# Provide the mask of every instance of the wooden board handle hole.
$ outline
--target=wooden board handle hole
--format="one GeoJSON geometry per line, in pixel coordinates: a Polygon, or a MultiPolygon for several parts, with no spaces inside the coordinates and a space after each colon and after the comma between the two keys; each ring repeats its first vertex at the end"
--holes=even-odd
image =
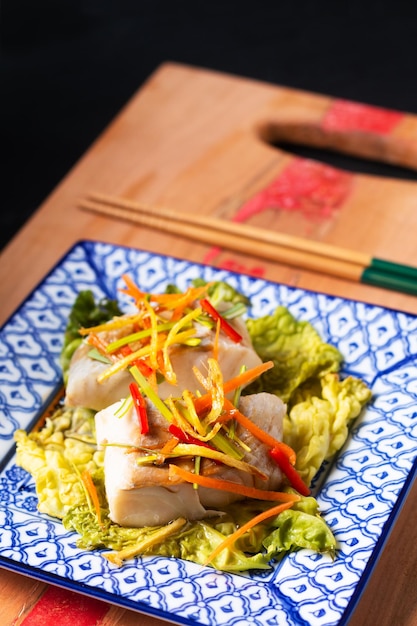
{"type": "Polygon", "coordinates": [[[289,154],[296,156],[315,160],[332,166],[336,168],[360,174],[412,181],[417,181],[417,148],[396,140],[390,136],[367,133],[345,133],[325,130],[315,125],[301,124],[286,124],[266,123],[259,126],[256,131],[259,138],[268,145],[289,154]]]}

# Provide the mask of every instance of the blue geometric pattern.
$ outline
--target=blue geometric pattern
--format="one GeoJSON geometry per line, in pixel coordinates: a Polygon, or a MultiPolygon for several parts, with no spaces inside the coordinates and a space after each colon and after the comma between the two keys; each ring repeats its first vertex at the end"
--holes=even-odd
{"type": "Polygon", "coordinates": [[[0,330],[0,461],[4,465],[0,477],[0,564],[109,601],[182,624],[235,626],[275,624],[332,626],[347,621],[355,596],[366,583],[371,561],[380,549],[415,470],[417,445],[417,317],[401,312],[267,282],[263,280],[119,246],[87,241],[71,249],[0,330]],[[372,388],[373,400],[353,426],[348,441],[335,460],[322,469],[316,481],[316,498],[339,543],[336,559],[304,550],[291,554],[270,571],[236,576],[175,559],[142,557],[117,569],[99,552],[83,552],[76,547],[76,535],[65,530],[60,522],[38,513],[33,479],[13,462],[13,433],[16,428],[29,429],[61,384],[59,357],[67,317],[78,291],[89,288],[98,296],[117,297],[127,309],[128,303],[119,292],[122,273],[127,273],[146,291],[162,291],[169,282],[185,288],[194,277],[224,279],[251,298],[253,317],[271,313],[279,303],[289,308],[296,318],[310,321],[325,340],[336,345],[345,357],[343,372],[363,378],[372,388]]]}

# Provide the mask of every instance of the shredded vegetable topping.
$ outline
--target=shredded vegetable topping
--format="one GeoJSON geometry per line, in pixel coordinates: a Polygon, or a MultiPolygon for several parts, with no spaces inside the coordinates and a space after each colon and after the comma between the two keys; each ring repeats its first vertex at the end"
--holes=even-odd
{"type": "MultiPolygon", "coordinates": [[[[272,437],[240,412],[237,407],[243,387],[256,379],[273,365],[269,362],[247,369],[243,363],[239,374],[224,382],[219,359],[219,340],[221,332],[236,345],[243,341],[242,336],[211,302],[208,296],[209,285],[190,288],[184,293],[149,294],[143,293],[128,276],[124,276],[124,293],[133,298],[137,311],[132,315],[120,316],[93,328],[81,329],[81,333],[110,365],[97,377],[100,384],[125,368],[131,373],[133,380],[129,387],[141,434],[146,436],[150,431],[145,398],[152,402],[167,421],[167,429],[172,437],[157,448],[142,453],[137,460],[138,465],[170,463],[170,476],[193,484],[195,488],[202,487],[233,491],[247,498],[282,501],[282,494],[229,482],[204,475],[202,463],[203,459],[253,475],[265,481],[269,476],[243,459],[251,450],[236,433],[237,424],[271,449],[271,454],[279,450],[295,472],[295,452],[287,445],[272,437]],[[206,392],[201,396],[186,388],[179,397],[170,396],[163,401],[158,395],[157,376],[173,385],[177,384],[177,375],[171,359],[171,351],[177,346],[198,346],[204,334],[204,328],[212,328],[214,336],[205,372],[193,365],[194,378],[206,392]],[[194,472],[189,471],[177,465],[175,461],[182,458],[194,459],[194,472]],[[234,391],[234,404],[227,396],[234,391]]],[[[290,505],[299,497],[284,495],[284,501],[290,505]]],[[[291,485],[298,485],[292,476],[291,485]]]]}

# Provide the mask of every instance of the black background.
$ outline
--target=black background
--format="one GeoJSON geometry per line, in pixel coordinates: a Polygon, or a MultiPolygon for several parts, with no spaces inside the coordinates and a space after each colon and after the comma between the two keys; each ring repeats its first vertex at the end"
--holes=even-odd
{"type": "Polygon", "coordinates": [[[173,61],[395,109],[417,113],[417,10],[412,3],[351,2],[275,1],[228,2],[156,0],[4,0],[1,6],[1,78],[1,143],[3,151],[3,176],[0,225],[0,248],[4,246],[135,92],[162,62],[173,61]]]}

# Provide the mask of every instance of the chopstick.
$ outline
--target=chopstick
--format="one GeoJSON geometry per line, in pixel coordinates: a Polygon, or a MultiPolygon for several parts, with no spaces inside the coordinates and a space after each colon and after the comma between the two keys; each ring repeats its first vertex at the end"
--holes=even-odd
{"type": "Polygon", "coordinates": [[[131,200],[98,193],[94,193],[79,201],[78,205],[81,209],[185,237],[213,246],[213,245],[287,265],[318,272],[357,282],[417,295],[417,268],[373,257],[368,254],[265,229],[203,215],[177,212],[161,207],[156,208],[143,205],[131,200]]]}

